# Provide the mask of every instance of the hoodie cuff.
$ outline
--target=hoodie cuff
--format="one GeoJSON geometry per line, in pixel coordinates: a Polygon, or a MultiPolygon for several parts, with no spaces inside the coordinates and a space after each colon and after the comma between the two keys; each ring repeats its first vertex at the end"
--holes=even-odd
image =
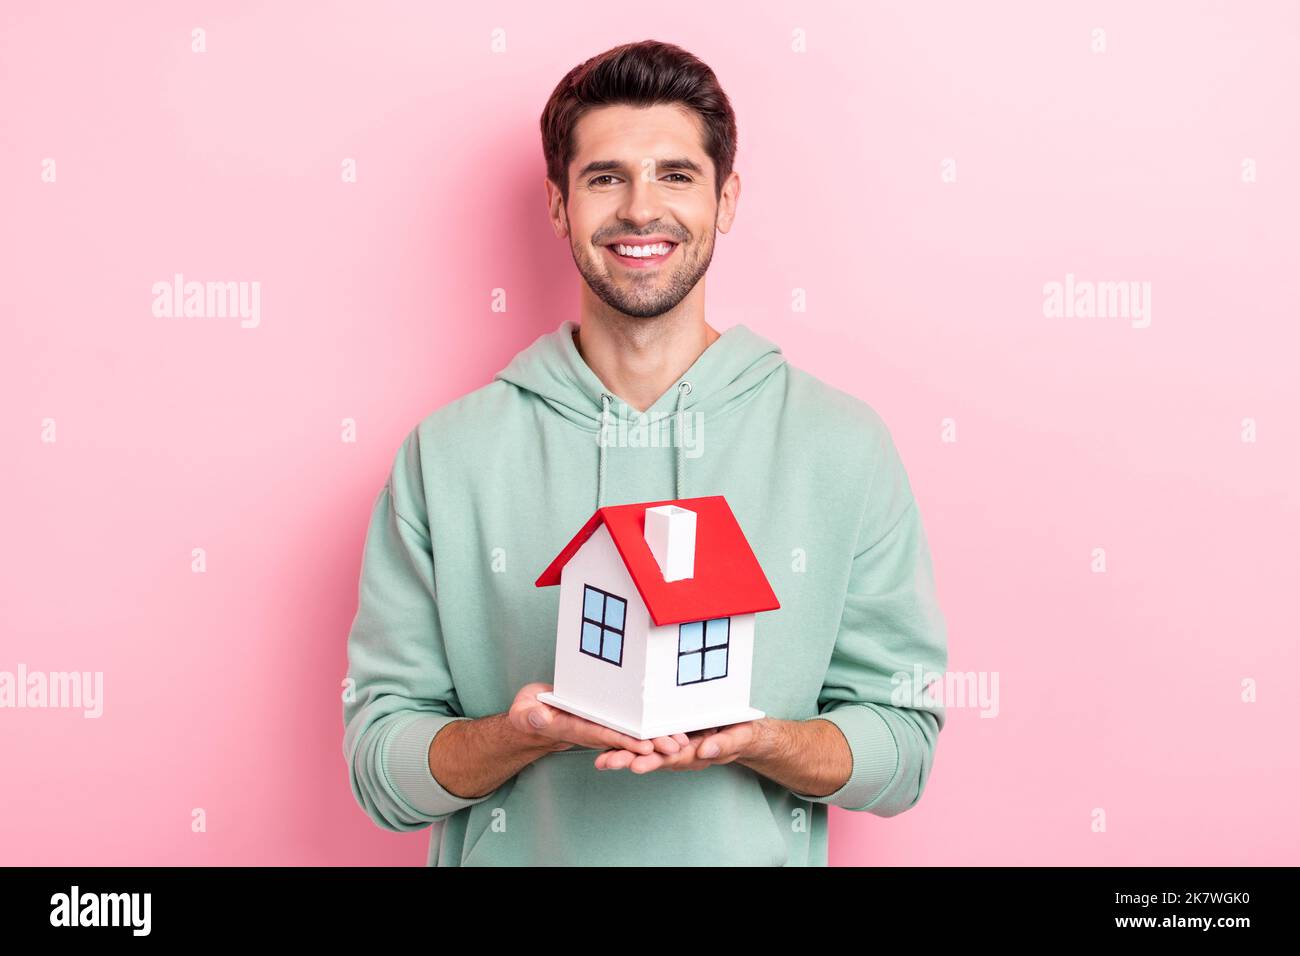
{"type": "Polygon", "coordinates": [[[883,717],[871,707],[864,704],[846,704],[811,719],[825,720],[836,725],[847,741],[852,756],[852,771],[846,783],[833,793],[823,796],[815,796],[792,791],[800,799],[837,806],[850,810],[866,810],[886,788],[896,773],[899,756],[898,747],[892,731],[883,717]]]}
{"type": "Polygon", "coordinates": [[[471,718],[422,713],[396,725],[385,739],[382,757],[387,776],[396,793],[414,809],[425,816],[441,819],[456,811],[486,800],[492,793],[472,798],[460,797],[445,789],[432,774],[428,760],[429,750],[434,738],[444,727],[455,721],[471,718]]]}

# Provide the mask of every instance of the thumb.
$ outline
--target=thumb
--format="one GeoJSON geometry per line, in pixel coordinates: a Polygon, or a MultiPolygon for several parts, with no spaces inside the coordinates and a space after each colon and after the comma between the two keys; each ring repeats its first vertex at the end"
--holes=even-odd
{"type": "Polygon", "coordinates": [[[542,704],[529,710],[527,717],[529,724],[535,728],[540,729],[544,728],[550,721],[549,709],[542,704]]]}

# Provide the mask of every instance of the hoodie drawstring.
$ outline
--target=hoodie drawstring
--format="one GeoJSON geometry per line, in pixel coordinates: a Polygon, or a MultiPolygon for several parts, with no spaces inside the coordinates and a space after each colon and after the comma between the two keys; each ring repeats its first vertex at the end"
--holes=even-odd
{"type": "MultiPolygon", "coordinates": [[[[678,393],[674,411],[675,443],[677,447],[675,462],[674,487],[674,500],[679,500],[683,497],[684,485],[684,447],[682,425],[682,403],[686,395],[690,394],[693,388],[690,382],[684,380],[678,383],[678,393]]],[[[608,393],[601,392],[602,407],[600,428],[598,432],[598,465],[596,509],[603,507],[606,466],[605,448],[607,437],[606,430],[612,398],[608,393]]]]}
{"type": "Polygon", "coordinates": [[[602,408],[600,429],[598,433],[598,473],[596,510],[603,506],[603,493],[606,469],[605,443],[607,439],[606,428],[608,419],[611,396],[601,392],[602,408]]]}
{"type": "Polygon", "coordinates": [[[683,476],[684,444],[683,440],[681,407],[684,397],[691,392],[693,387],[689,381],[681,381],[678,386],[678,393],[674,416],[675,438],[677,449],[675,475],[675,489],[674,500],[680,500],[683,496],[683,476]]]}

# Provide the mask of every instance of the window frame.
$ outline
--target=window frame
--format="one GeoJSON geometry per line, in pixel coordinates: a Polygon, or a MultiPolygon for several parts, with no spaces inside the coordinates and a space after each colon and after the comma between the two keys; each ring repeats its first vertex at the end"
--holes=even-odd
{"type": "Polygon", "coordinates": [[[578,649],[583,654],[621,668],[626,641],[626,630],[628,602],[626,598],[584,582],[580,610],[579,640],[578,649]],[[619,602],[623,605],[623,627],[613,627],[605,622],[610,598],[619,602]],[[594,653],[583,646],[584,631],[587,623],[594,625],[600,631],[600,644],[599,651],[594,653]],[[588,590],[602,595],[601,610],[601,620],[596,620],[586,615],[588,590]],[[606,631],[619,635],[619,648],[618,659],[614,660],[604,655],[606,631]]]}
{"type": "Polygon", "coordinates": [[[675,672],[676,686],[688,686],[726,678],[729,674],[730,652],[730,625],[732,616],[684,622],[678,625],[679,631],[677,662],[675,672]],[[705,653],[720,649],[724,651],[724,664],[723,673],[710,677],[705,675],[705,653]],[[681,676],[681,658],[691,655],[698,655],[700,660],[700,677],[695,680],[682,681],[681,676]],[[698,649],[683,651],[684,627],[696,624],[701,625],[700,645],[698,649]],[[726,621],[726,635],[721,644],[708,644],[708,624],[715,621],[726,621]]]}

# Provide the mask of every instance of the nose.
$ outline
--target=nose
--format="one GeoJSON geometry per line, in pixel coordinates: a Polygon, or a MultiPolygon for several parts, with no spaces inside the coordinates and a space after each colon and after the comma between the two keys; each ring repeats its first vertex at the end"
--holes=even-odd
{"type": "Polygon", "coordinates": [[[662,218],[663,208],[658,187],[658,181],[654,174],[653,164],[649,163],[634,175],[625,193],[625,200],[620,204],[619,215],[639,226],[662,218]]]}

